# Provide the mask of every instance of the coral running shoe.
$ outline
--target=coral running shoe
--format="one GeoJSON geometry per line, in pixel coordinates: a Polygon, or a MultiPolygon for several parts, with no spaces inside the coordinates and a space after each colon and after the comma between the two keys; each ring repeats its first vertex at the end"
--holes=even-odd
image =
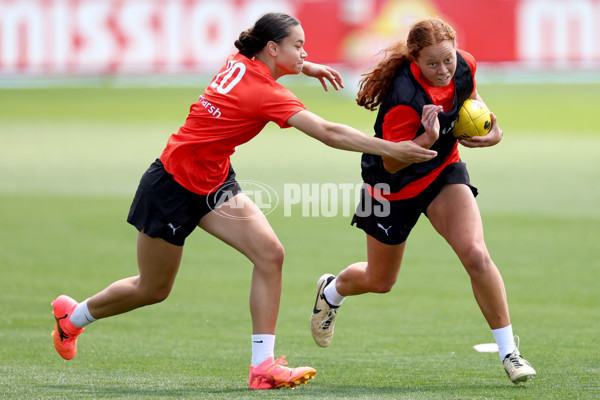
{"type": "Polygon", "coordinates": [[[70,322],[69,318],[78,304],[75,300],[70,297],[65,295],[61,295],[52,302],[53,312],[55,319],[55,328],[52,333],[54,346],[56,350],[62,358],[68,360],[72,359],[76,355],[77,347],[77,336],[83,332],[84,328],[77,327],[70,322]]]}
{"type": "Polygon", "coordinates": [[[294,388],[301,384],[306,384],[308,380],[313,378],[317,371],[310,367],[289,368],[284,366],[288,362],[284,360],[285,356],[282,356],[276,360],[272,357],[264,361],[257,367],[250,366],[249,385],[251,389],[275,389],[283,387],[290,388],[294,388]]]}

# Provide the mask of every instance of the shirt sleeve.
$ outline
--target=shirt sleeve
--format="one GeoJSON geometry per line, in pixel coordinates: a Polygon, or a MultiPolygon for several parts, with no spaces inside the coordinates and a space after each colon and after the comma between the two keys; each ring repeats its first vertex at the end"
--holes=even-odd
{"type": "Polygon", "coordinates": [[[419,115],[412,107],[404,105],[399,105],[390,109],[386,114],[384,118],[383,129],[383,139],[390,141],[397,142],[414,139],[418,129],[421,125],[421,120],[419,115]]]}
{"type": "Polygon", "coordinates": [[[260,98],[259,113],[269,120],[283,128],[291,127],[287,122],[289,118],[300,111],[307,109],[298,98],[293,93],[283,86],[280,86],[270,90],[264,90],[260,98]]]}

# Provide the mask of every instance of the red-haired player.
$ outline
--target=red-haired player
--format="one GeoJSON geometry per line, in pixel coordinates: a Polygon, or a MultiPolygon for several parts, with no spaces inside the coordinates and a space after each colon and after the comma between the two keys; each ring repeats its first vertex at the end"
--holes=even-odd
{"type": "MultiPolygon", "coordinates": [[[[398,277],[408,236],[422,214],[426,215],[435,229],[452,247],[469,275],[475,298],[498,344],[501,361],[511,381],[519,383],[535,376],[536,372],[521,355],[514,339],[503,280],[486,247],[480,214],[475,198],[478,190],[471,185],[465,164],[460,161],[457,141],[451,131],[461,105],[468,98],[482,100],[475,88],[475,60],[470,54],[456,49],[454,30],[441,19],[427,19],[413,25],[406,41],[400,41],[390,47],[385,58],[362,80],[357,103],[371,110],[379,108],[375,125],[376,137],[396,142],[411,140],[420,145],[437,151],[437,157],[425,162],[413,163],[367,153],[362,156],[362,176],[366,184],[352,223],[367,233],[367,262],[353,263],[336,276],[325,274],[318,280],[316,301],[311,318],[311,332],[316,343],[324,348],[331,343],[337,311],[345,297],[371,292],[384,293],[390,291],[398,277]],[[384,185],[387,191],[376,190],[384,185]]],[[[459,141],[468,147],[485,147],[497,144],[503,136],[492,113],[492,129],[487,135],[459,141]]]]}

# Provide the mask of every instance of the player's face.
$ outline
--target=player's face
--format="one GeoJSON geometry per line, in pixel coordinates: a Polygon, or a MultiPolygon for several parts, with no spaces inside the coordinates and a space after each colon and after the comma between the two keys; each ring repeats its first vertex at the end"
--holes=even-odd
{"type": "Polygon", "coordinates": [[[296,74],[301,72],[304,60],[307,56],[307,54],[303,47],[305,42],[304,32],[300,24],[290,28],[290,34],[278,45],[277,66],[282,73],[281,75],[296,74]]]}
{"type": "Polygon", "coordinates": [[[422,76],[427,83],[434,87],[445,87],[450,83],[456,70],[456,49],[453,41],[446,40],[439,43],[423,48],[420,52],[418,57],[414,60],[421,70],[422,76]]]}

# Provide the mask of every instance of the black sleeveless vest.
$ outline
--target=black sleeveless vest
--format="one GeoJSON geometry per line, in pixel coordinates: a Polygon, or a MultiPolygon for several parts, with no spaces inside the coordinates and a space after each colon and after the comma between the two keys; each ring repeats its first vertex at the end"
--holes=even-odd
{"type": "MultiPolygon", "coordinates": [[[[385,170],[381,156],[363,153],[361,163],[363,181],[373,186],[379,183],[389,184],[391,193],[397,192],[410,183],[425,176],[443,163],[450,154],[457,139],[451,133],[461,105],[472,94],[474,87],[474,82],[470,67],[461,55],[457,51],[457,67],[454,75],[455,95],[452,109],[438,115],[440,126],[440,136],[430,149],[438,152],[436,157],[426,162],[412,164],[392,175],[385,170]]],[[[434,103],[412,74],[410,68],[410,62],[406,62],[400,67],[393,80],[385,100],[379,107],[378,114],[374,127],[375,137],[383,138],[383,124],[386,113],[392,108],[399,105],[406,105],[411,107],[421,116],[424,105],[434,103]]],[[[425,131],[421,125],[416,135],[420,135],[425,131]]]]}

